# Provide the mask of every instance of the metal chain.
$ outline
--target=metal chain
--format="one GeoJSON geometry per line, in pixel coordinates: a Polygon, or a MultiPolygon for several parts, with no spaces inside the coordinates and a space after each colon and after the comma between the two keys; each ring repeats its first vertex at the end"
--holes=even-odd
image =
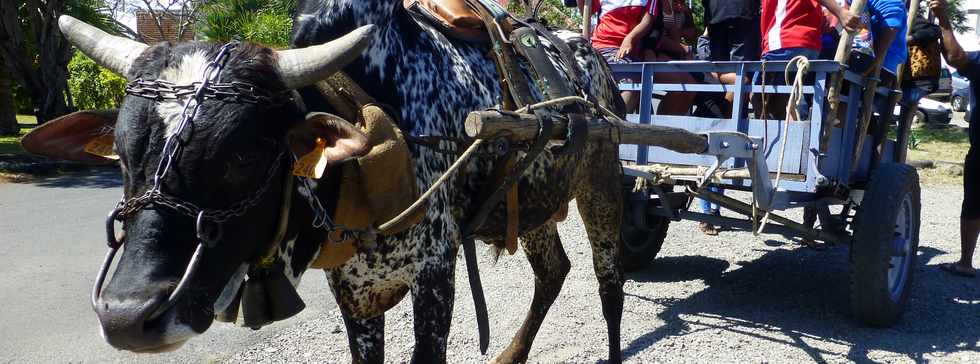
{"type": "MultiPolygon", "coordinates": [[[[224,83],[210,83],[204,87],[204,98],[248,104],[279,104],[290,101],[292,99],[287,92],[275,93],[263,90],[252,84],[238,81],[224,83]]],[[[137,79],[128,83],[126,87],[126,94],[157,101],[182,99],[186,97],[195,95],[203,82],[195,82],[184,85],[177,85],[171,82],[163,80],[146,81],[141,79],[137,79]]]]}
{"type": "Polygon", "coordinates": [[[203,217],[215,223],[222,223],[232,218],[242,216],[251,208],[258,204],[271,185],[274,178],[278,175],[285,153],[282,149],[270,167],[266,178],[259,188],[246,199],[239,201],[224,209],[206,209],[191,203],[169,195],[157,189],[150,189],[138,197],[119,202],[120,211],[119,217],[124,218],[146,206],[152,203],[168,207],[181,214],[195,219],[203,211],[203,217]]]}
{"type": "Polygon", "coordinates": [[[162,191],[163,178],[179,155],[182,148],[180,137],[184,130],[196,117],[204,100],[211,99],[230,99],[236,102],[245,102],[266,100],[265,96],[259,94],[264,92],[249,84],[240,82],[224,83],[217,83],[231,51],[238,45],[234,41],[221,47],[214,59],[207,64],[201,81],[186,85],[177,85],[163,80],[151,81],[135,80],[126,87],[128,94],[155,100],[174,99],[191,96],[182,111],[182,118],[177,126],[166,138],[159,163],[154,174],[153,186],[139,197],[121,200],[117,208],[121,209],[117,215],[121,220],[150,204],[155,204],[168,207],[179,213],[192,218],[202,217],[216,223],[222,223],[232,218],[244,215],[248,210],[258,204],[270,186],[279,169],[285,154],[285,147],[281,148],[261,186],[248,198],[237,202],[224,209],[206,209],[192,203],[167,194],[162,191]],[[236,94],[239,90],[247,93],[236,94]]]}

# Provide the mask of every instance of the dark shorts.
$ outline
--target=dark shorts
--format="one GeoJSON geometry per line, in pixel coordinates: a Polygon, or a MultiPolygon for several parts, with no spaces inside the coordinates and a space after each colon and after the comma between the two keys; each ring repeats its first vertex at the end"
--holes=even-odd
{"type": "Polygon", "coordinates": [[[620,48],[599,48],[597,50],[604,59],[606,60],[607,64],[622,64],[634,62],[635,60],[628,56],[626,59],[620,58],[616,55],[620,48]]]}
{"type": "Polygon", "coordinates": [[[964,168],[964,179],[963,183],[964,191],[964,197],[961,212],[961,218],[966,219],[976,219],[980,218],[980,149],[980,131],[978,127],[971,125],[968,131],[970,139],[970,148],[965,159],[964,168]]]}
{"type": "Polygon", "coordinates": [[[732,19],[709,25],[709,44],[711,61],[756,61],[760,59],[761,45],[761,39],[759,22],[742,19],[732,19]]]}

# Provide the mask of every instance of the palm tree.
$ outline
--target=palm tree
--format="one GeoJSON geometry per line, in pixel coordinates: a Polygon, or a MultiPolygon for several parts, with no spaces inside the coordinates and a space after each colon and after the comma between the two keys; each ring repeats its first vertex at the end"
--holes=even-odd
{"type": "Polygon", "coordinates": [[[197,34],[210,41],[224,42],[235,39],[253,42],[272,47],[284,47],[288,45],[292,22],[291,17],[296,5],[296,0],[205,0],[200,8],[198,29],[197,34]]]}

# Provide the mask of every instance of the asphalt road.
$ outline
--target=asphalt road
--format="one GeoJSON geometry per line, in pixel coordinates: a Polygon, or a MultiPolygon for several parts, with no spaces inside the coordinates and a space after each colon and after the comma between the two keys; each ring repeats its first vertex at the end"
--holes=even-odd
{"type": "Polygon", "coordinates": [[[301,284],[300,293],[309,307],[296,318],[255,331],[216,322],[205,336],[193,339],[177,352],[159,355],[137,355],[114,350],[100,338],[97,319],[90,306],[89,297],[93,280],[106,251],[103,226],[105,216],[121,196],[120,179],[115,170],[95,170],[36,180],[29,183],[0,183],[0,308],[0,362],[20,363],[145,362],[189,363],[221,361],[287,327],[298,324],[335,307],[323,274],[308,273],[301,284]]]}
{"type": "MultiPolygon", "coordinates": [[[[873,329],[856,324],[848,314],[847,249],[818,252],[776,235],[755,237],[746,232],[724,231],[717,237],[704,237],[691,222],[672,223],[664,249],[653,267],[628,275],[621,344],[628,362],[777,362],[903,362],[980,363],[980,279],[954,278],[936,269],[938,263],[952,261],[958,253],[958,207],[963,194],[959,186],[923,186],[921,240],[914,292],[904,319],[890,329],[873,329]]],[[[103,217],[119,196],[118,179],[113,172],[102,171],[96,174],[79,173],[27,183],[0,184],[0,308],[0,362],[277,362],[344,363],[350,361],[344,329],[322,274],[309,272],[299,290],[309,307],[298,317],[257,332],[219,323],[175,353],[137,356],[112,350],[98,335],[96,319],[88,304],[91,282],[104,253],[103,217]]],[[[532,348],[530,363],[600,363],[606,356],[605,326],[596,293],[597,286],[591,265],[591,253],[581,221],[573,206],[569,219],[558,228],[573,267],[532,348]]],[[[522,253],[503,257],[495,263],[481,251],[481,268],[491,316],[491,341],[488,355],[478,354],[475,321],[462,260],[457,266],[455,307],[448,356],[451,363],[482,363],[502,351],[520,325],[531,299],[533,275],[522,253]]],[[[407,299],[386,314],[386,361],[396,363],[408,361],[413,347],[411,304],[407,299]]]]}

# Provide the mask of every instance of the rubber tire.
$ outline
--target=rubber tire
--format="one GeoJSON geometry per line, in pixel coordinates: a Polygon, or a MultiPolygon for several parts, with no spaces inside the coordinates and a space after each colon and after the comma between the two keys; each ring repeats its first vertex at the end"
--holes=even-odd
{"type": "Polygon", "coordinates": [[[856,216],[853,226],[854,236],[850,253],[850,299],[852,314],[859,321],[868,325],[878,327],[887,327],[899,320],[904,312],[911,288],[916,267],[916,254],[919,242],[920,205],[920,191],[919,180],[916,170],[907,164],[882,163],[873,173],[856,216]],[[897,301],[892,299],[888,279],[888,273],[892,252],[891,242],[895,234],[895,228],[901,206],[907,195],[911,198],[911,254],[903,287],[897,301]]]}
{"type": "Polygon", "coordinates": [[[960,96],[955,96],[951,101],[951,106],[954,111],[959,112],[965,111],[965,106],[963,103],[963,98],[960,96]]]}
{"type": "MultiPolygon", "coordinates": [[[[630,209],[628,198],[624,203],[624,216],[621,233],[620,249],[622,253],[622,266],[625,271],[632,272],[651,266],[662,247],[666,236],[670,221],[669,219],[648,213],[646,217],[646,226],[640,227],[634,225],[632,221],[628,218],[630,209]]],[[[646,202],[658,207],[659,205],[655,198],[646,202]]]]}

